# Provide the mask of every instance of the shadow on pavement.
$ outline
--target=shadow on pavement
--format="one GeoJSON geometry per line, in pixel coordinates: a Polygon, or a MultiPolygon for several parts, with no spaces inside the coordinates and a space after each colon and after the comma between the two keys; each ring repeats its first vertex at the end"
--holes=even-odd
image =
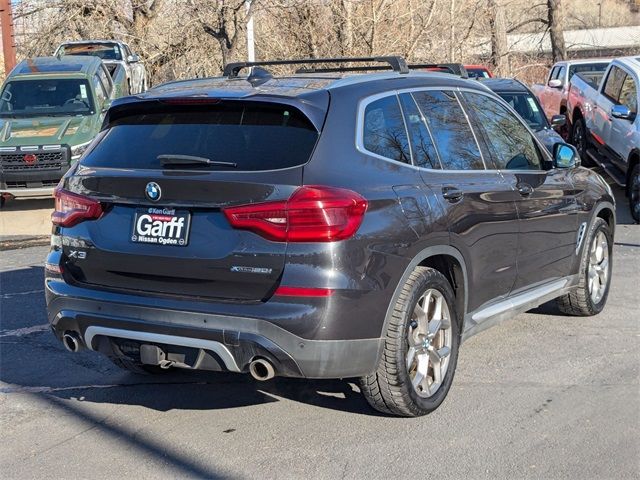
{"type": "Polygon", "coordinates": [[[19,199],[7,200],[2,209],[4,211],[25,211],[32,210],[49,209],[53,210],[54,206],[54,198],[42,198],[40,199],[19,199]]]}
{"type": "Polygon", "coordinates": [[[181,479],[185,476],[200,478],[215,479],[234,478],[235,476],[231,474],[219,472],[189,456],[182,452],[175,451],[170,445],[165,442],[147,437],[142,433],[134,431],[122,426],[117,426],[110,424],[105,420],[69,402],[65,402],[51,395],[37,395],[38,399],[47,403],[62,413],[72,416],[76,420],[86,425],[86,430],[97,429],[102,433],[121,443],[126,445],[139,454],[152,456],[160,462],[168,464],[182,472],[181,479]]]}

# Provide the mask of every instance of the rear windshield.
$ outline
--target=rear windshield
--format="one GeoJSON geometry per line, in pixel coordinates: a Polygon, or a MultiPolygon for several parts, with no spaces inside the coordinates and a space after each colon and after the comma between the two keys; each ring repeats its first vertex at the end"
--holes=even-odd
{"type": "Polygon", "coordinates": [[[568,77],[570,80],[573,75],[578,73],[597,72],[604,72],[609,64],[609,62],[602,63],[598,63],[582,64],[571,65],[569,68],[569,75],[568,77]]]}
{"type": "Polygon", "coordinates": [[[122,60],[123,56],[121,52],[120,47],[116,44],[68,44],[60,47],[60,55],[73,55],[92,56],[96,56],[104,60],[122,60]]]}
{"type": "Polygon", "coordinates": [[[191,170],[222,170],[227,171],[280,169],[300,165],[308,161],[319,135],[308,119],[296,109],[283,105],[245,104],[238,103],[189,107],[165,107],[163,111],[134,115],[119,119],[112,124],[100,142],[82,161],[85,166],[96,167],[150,169],[187,168],[191,170]],[[163,166],[157,157],[170,155],[191,156],[209,159],[215,163],[208,165],[204,164],[163,166]],[[236,165],[216,165],[215,162],[226,162],[236,165]]]}

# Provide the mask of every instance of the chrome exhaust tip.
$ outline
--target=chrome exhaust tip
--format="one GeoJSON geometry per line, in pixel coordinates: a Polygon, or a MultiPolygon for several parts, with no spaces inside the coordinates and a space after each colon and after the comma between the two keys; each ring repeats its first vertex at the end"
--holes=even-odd
{"type": "Polygon", "coordinates": [[[81,343],[78,335],[76,332],[68,331],[63,334],[62,338],[62,342],[64,346],[68,351],[73,352],[78,352],[81,348],[81,343]]]}
{"type": "Polygon", "coordinates": [[[272,379],[275,375],[275,370],[272,364],[268,361],[261,358],[259,358],[254,360],[250,363],[249,368],[250,373],[253,378],[259,381],[266,381],[272,379]]]}

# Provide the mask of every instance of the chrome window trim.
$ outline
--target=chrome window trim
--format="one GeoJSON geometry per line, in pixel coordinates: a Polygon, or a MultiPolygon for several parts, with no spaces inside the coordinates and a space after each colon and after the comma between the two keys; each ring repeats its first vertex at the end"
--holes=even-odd
{"type": "Polygon", "coordinates": [[[409,135],[406,124],[404,120],[404,114],[396,90],[391,90],[366,97],[358,102],[356,124],[355,147],[360,153],[389,162],[391,162],[395,165],[399,165],[418,169],[413,163],[413,158],[412,151],[409,139],[409,135]],[[406,163],[386,157],[370,151],[365,148],[364,143],[364,114],[367,106],[376,101],[390,96],[395,96],[401,113],[409,146],[410,156],[411,163],[406,163]]]}
{"type": "MultiPolygon", "coordinates": [[[[431,86],[429,87],[415,87],[391,90],[371,95],[359,100],[357,110],[355,144],[356,150],[363,154],[398,165],[421,171],[444,173],[469,172],[479,173],[483,172],[503,174],[501,172],[535,174],[548,174],[549,170],[536,170],[520,169],[516,170],[494,169],[488,169],[484,158],[485,170],[465,170],[433,169],[400,162],[369,151],[363,145],[364,111],[369,104],[379,99],[394,95],[398,96],[403,93],[411,93],[420,91],[445,90],[473,93],[486,96],[506,107],[525,128],[529,132],[543,157],[548,161],[553,161],[551,153],[547,151],[531,129],[520,117],[515,110],[494,92],[462,87],[431,86]]],[[[474,126],[469,122],[470,126],[475,138],[474,126]]],[[[435,141],[434,146],[438,155],[439,155],[435,141]]],[[[483,155],[480,148],[480,155],[483,155]]]]}

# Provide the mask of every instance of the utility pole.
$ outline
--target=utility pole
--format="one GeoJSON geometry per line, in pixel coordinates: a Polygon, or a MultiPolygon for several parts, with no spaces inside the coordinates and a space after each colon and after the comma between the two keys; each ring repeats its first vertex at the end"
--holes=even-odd
{"type": "Polygon", "coordinates": [[[245,6],[247,17],[246,29],[247,31],[247,54],[249,62],[255,62],[254,36],[254,21],[253,14],[251,11],[251,4],[252,0],[245,0],[245,6]]]}
{"type": "Polygon", "coordinates": [[[2,33],[2,38],[5,74],[6,75],[16,66],[16,50],[14,33],[13,28],[13,20],[11,8],[11,0],[0,0],[0,22],[2,33]]]}
{"type": "Polygon", "coordinates": [[[602,3],[603,3],[602,1],[598,3],[599,8],[598,25],[599,29],[601,27],[602,13],[602,3]]]}

